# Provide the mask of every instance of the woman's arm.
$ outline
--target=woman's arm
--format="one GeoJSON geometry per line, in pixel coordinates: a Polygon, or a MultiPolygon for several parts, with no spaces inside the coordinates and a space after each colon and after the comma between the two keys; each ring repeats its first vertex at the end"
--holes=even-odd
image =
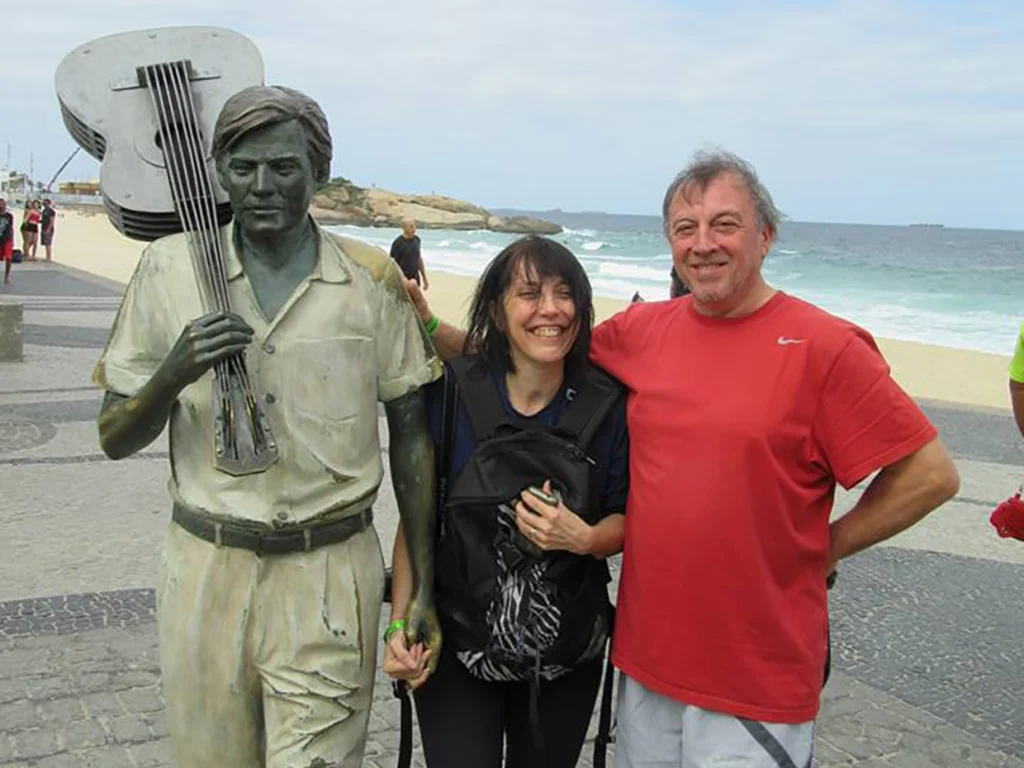
{"type": "MultiPolygon", "coordinates": [[[[416,644],[410,650],[407,645],[406,635],[402,628],[392,632],[385,646],[385,653],[382,668],[384,672],[393,678],[406,681],[410,687],[414,690],[424,683],[429,675],[428,663],[431,657],[431,651],[425,651],[422,644],[416,644]]],[[[413,587],[412,568],[402,523],[400,522],[397,530],[393,547],[392,562],[392,594],[391,623],[404,619],[412,596],[413,587]]]]}
{"type": "MultiPolygon", "coordinates": [[[[466,332],[438,318],[438,325],[431,335],[431,339],[440,358],[445,361],[454,359],[464,353],[466,332]]],[[[408,293],[422,322],[426,325],[434,316],[420,287],[414,280],[406,280],[408,293]]]]}
{"type": "Polygon", "coordinates": [[[610,557],[622,551],[625,532],[625,513],[618,512],[610,514],[595,525],[590,527],[590,532],[585,544],[583,554],[588,554],[594,557],[601,558],[610,557]]]}
{"type": "Polygon", "coordinates": [[[391,621],[404,619],[412,593],[412,570],[404,532],[404,527],[400,521],[393,544],[392,565],[391,621]]]}

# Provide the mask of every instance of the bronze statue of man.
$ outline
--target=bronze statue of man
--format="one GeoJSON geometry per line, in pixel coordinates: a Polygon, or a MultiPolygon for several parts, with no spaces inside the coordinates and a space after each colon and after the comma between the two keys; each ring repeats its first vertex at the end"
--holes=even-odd
{"type": "Polygon", "coordinates": [[[315,101],[291,89],[259,86],[238,93],[225,104],[216,124],[213,147],[219,178],[229,197],[235,218],[221,233],[231,313],[207,314],[185,235],[162,238],[146,248],[127,290],[95,377],[107,392],[99,419],[100,445],[112,459],[127,457],[149,444],[170,424],[172,520],[165,537],[157,592],[160,645],[167,719],[178,763],[185,768],[292,768],[361,766],[372,693],[384,570],[371,507],[383,476],[376,403],[384,402],[390,436],[390,463],[401,519],[413,545],[414,607],[405,630],[411,641],[422,640],[436,660],[440,636],[431,598],[434,515],[434,460],[419,387],[440,376],[440,364],[410,302],[397,264],[376,248],[320,230],[307,213],[317,183],[327,180],[332,149],[326,119],[315,101]],[[237,477],[215,469],[212,364],[242,350],[259,392],[280,457],[265,472],[237,477]]]}

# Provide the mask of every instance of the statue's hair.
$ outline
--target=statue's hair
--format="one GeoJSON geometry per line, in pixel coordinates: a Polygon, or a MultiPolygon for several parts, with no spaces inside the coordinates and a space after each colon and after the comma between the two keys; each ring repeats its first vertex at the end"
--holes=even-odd
{"type": "Polygon", "coordinates": [[[710,151],[703,150],[697,152],[690,164],[678,173],[666,191],[663,203],[663,224],[667,233],[669,222],[669,210],[674,199],[681,190],[685,193],[693,189],[704,192],[712,181],[724,174],[731,174],[739,178],[747,188],[754,206],[758,221],[761,227],[770,227],[773,232],[777,231],[782,217],[781,213],[775,205],[768,191],[760,181],[752,165],[735,154],[720,150],[710,151]]]}
{"type": "Polygon", "coordinates": [[[324,183],[329,179],[332,154],[332,144],[326,116],[315,101],[299,91],[281,86],[261,86],[247,88],[235,94],[227,100],[216,122],[212,144],[213,157],[218,160],[245,135],[253,131],[294,120],[298,121],[306,136],[307,152],[317,182],[324,183]]]}

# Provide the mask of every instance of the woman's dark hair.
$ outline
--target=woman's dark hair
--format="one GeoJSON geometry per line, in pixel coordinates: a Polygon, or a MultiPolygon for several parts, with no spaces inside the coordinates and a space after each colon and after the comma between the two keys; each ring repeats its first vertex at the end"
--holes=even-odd
{"type": "Polygon", "coordinates": [[[586,362],[589,351],[593,318],[593,309],[591,285],[582,265],[567,247],[549,238],[537,236],[528,236],[516,240],[503,249],[487,266],[477,286],[470,310],[465,352],[478,354],[493,370],[515,372],[506,335],[499,326],[499,320],[504,314],[503,300],[521,266],[529,281],[552,277],[564,280],[575,306],[575,321],[578,329],[576,338],[565,359],[566,373],[577,370],[586,362]]]}

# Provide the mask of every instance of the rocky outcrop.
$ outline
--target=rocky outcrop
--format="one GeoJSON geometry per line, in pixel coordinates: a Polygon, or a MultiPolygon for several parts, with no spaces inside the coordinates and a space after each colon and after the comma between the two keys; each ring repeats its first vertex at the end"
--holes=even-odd
{"type": "Polygon", "coordinates": [[[477,205],[441,195],[405,195],[376,188],[362,188],[343,178],[336,178],[320,189],[314,197],[311,213],[321,224],[346,224],[375,227],[400,227],[404,219],[413,219],[419,228],[465,230],[486,230],[518,234],[558,234],[563,230],[559,225],[528,216],[498,216],[477,205]]]}

